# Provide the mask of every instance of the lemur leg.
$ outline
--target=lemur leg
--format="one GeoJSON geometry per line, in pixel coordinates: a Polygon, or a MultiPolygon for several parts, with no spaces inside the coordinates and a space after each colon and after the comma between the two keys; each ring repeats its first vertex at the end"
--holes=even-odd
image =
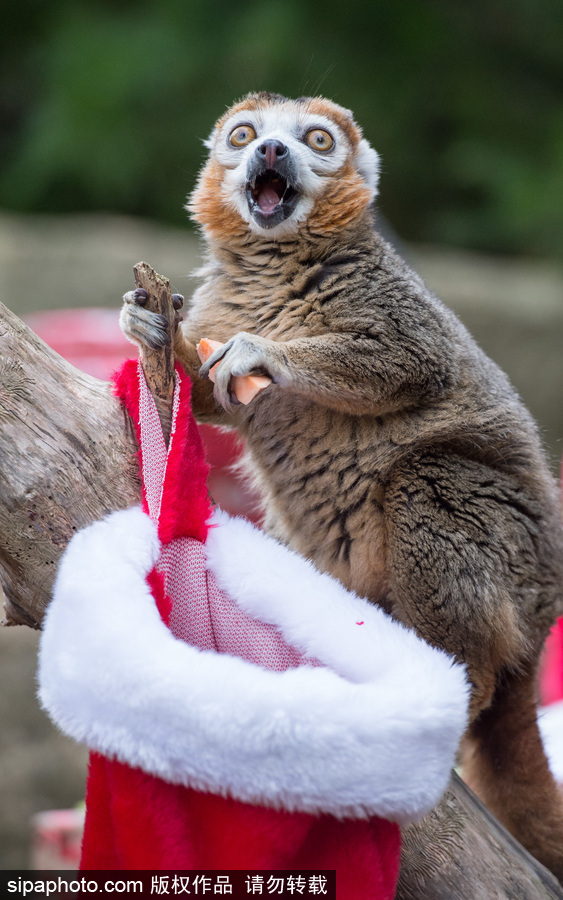
{"type": "Polygon", "coordinates": [[[468,735],[464,745],[464,774],[477,794],[524,846],[563,880],[563,807],[548,766],[537,725],[535,678],[541,645],[553,617],[549,594],[542,583],[541,528],[537,505],[504,474],[458,456],[420,455],[396,471],[384,497],[391,604],[394,614],[431,643],[442,647],[466,663],[473,688],[468,735]]]}
{"type": "Polygon", "coordinates": [[[563,809],[556,784],[547,763],[537,723],[536,703],[537,687],[534,666],[528,670],[500,673],[491,705],[479,715],[469,728],[463,746],[463,777],[468,784],[511,833],[563,883],[563,809]]]}

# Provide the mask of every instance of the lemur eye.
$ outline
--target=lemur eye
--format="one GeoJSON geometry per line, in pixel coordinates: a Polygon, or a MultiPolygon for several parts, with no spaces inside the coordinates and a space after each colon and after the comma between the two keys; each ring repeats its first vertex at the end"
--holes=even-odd
{"type": "Polygon", "coordinates": [[[256,133],[254,129],[251,125],[240,125],[233,129],[229,136],[229,142],[233,147],[238,148],[246,146],[256,138],[256,133]]]}
{"type": "Polygon", "coordinates": [[[334,141],[332,137],[327,131],[320,129],[315,129],[307,133],[305,140],[312,149],[317,151],[326,152],[332,148],[334,144],[334,141]]]}

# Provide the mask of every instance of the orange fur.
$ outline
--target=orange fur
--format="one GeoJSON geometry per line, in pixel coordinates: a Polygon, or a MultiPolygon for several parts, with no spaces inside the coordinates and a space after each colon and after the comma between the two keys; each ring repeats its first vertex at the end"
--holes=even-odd
{"type": "Polygon", "coordinates": [[[220,130],[227,120],[240,112],[247,111],[255,111],[260,110],[267,106],[279,105],[275,98],[279,98],[279,95],[274,94],[264,91],[254,94],[248,94],[237,103],[230,107],[227,111],[216,123],[216,129],[220,130]]]}
{"type": "Polygon", "coordinates": [[[349,160],[336,176],[331,179],[324,193],[316,202],[307,222],[308,230],[314,232],[320,232],[328,236],[339,232],[349,226],[362,215],[372,199],[371,193],[364,180],[354,167],[353,163],[349,160]]]}
{"type": "Polygon", "coordinates": [[[307,103],[307,110],[312,113],[324,116],[329,119],[335,122],[347,137],[351,145],[353,151],[357,150],[361,137],[361,132],[346,110],[334,103],[322,97],[311,98],[307,103]]]}
{"type": "Polygon", "coordinates": [[[211,237],[227,241],[243,238],[248,231],[248,227],[232,203],[228,202],[222,192],[224,169],[213,157],[208,162],[202,171],[195,188],[186,207],[190,212],[194,220],[204,227],[211,237]]]}

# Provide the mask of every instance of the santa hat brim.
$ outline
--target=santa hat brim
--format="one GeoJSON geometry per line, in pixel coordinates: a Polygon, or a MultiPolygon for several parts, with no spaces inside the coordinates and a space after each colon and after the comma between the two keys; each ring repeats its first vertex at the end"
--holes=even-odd
{"type": "Polygon", "coordinates": [[[468,686],[463,668],[362,599],[244,521],[219,516],[207,540],[208,563],[219,584],[248,614],[277,626],[287,642],[321,663],[278,672],[264,669],[237,657],[198,649],[175,638],[161,620],[145,579],[161,552],[156,529],[146,514],[137,508],[113,514],[76,535],[65,552],[45,620],[39,655],[39,695],[41,703],[64,732],[92,748],[171,782],[278,808],[346,817],[380,816],[402,824],[420,817],[436,804],[445,787],[467,716],[468,686]]]}

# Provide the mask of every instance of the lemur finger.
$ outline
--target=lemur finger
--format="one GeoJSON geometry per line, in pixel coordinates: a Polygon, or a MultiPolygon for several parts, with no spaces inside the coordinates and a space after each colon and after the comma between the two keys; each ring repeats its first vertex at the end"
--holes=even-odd
{"type": "Polygon", "coordinates": [[[134,298],[136,303],[142,306],[145,306],[149,299],[149,292],[142,288],[136,288],[133,293],[134,298]]]}
{"type": "Polygon", "coordinates": [[[175,311],[174,320],[174,333],[176,333],[179,325],[183,318],[179,311],[183,307],[184,303],[184,297],[180,294],[176,293],[172,295],[172,299],[173,307],[175,311]]]}
{"type": "Polygon", "coordinates": [[[144,306],[148,302],[149,294],[144,288],[137,288],[125,293],[123,296],[123,302],[131,304],[135,304],[139,306],[144,306]]]}
{"type": "Polygon", "coordinates": [[[214,388],[214,396],[216,401],[229,413],[234,406],[240,405],[240,403],[231,387],[232,381],[231,376],[227,369],[222,375],[218,368],[214,388]]]}
{"type": "Polygon", "coordinates": [[[216,350],[214,352],[202,366],[199,371],[200,378],[208,378],[210,370],[219,362],[224,358],[233,344],[233,339],[231,339],[216,350]]]}

